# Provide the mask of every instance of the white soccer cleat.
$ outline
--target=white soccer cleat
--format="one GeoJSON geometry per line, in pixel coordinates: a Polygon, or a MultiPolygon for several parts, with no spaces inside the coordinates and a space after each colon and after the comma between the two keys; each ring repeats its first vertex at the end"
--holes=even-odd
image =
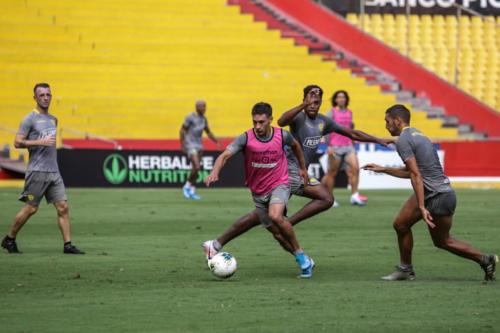
{"type": "Polygon", "coordinates": [[[213,243],[215,241],[211,240],[207,240],[209,241],[205,241],[202,246],[204,249],[205,256],[207,261],[209,260],[219,252],[214,248],[213,243]]]}
{"type": "Polygon", "coordinates": [[[351,204],[354,205],[362,206],[366,205],[366,201],[362,200],[359,195],[352,195],[350,199],[351,204]]]}
{"type": "Polygon", "coordinates": [[[396,271],[388,275],[381,278],[382,280],[389,281],[403,281],[407,280],[410,281],[415,280],[416,275],[412,268],[406,269],[401,268],[398,264],[398,266],[396,266],[396,271]]]}

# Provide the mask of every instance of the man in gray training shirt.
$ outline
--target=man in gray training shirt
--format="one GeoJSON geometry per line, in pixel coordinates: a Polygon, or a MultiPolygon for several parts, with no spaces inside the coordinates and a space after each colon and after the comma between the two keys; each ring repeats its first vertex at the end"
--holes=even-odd
{"type": "Polygon", "coordinates": [[[202,100],[198,100],[195,105],[196,111],[189,114],[186,117],[180,131],[180,140],[182,149],[189,159],[192,167],[191,172],[183,188],[183,194],[186,199],[192,199],[197,200],[201,199],[199,195],[196,192],[195,186],[201,166],[201,161],[203,149],[202,140],[203,131],[205,131],[210,139],[216,143],[220,150],[220,145],[217,139],[208,126],[208,122],[205,116],[206,110],[206,102],[202,100]]]}
{"type": "Polygon", "coordinates": [[[494,275],[498,259],[497,255],[486,255],[462,241],[454,238],[449,234],[456,205],[456,197],[448,179],[443,172],[437,153],[431,141],[417,129],[409,127],[410,123],[410,112],[404,105],[394,105],[387,110],[385,117],[386,127],[392,136],[399,136],[396,146],[398,153],[406,166],[400,168],[384,167],[374,164],[369,164],[363,167],[366,170],[384,173],[401,178],[410,178],[414,192],[401,209],[394,222],[394,228],[397,234],[400,253],[400,265],[396,266],[396,272],[381,278],[388,281],[416,279],[412,264],[412,256],[413,240],[411,227],[421,219],[426,222],[433,241],[436,247],[444,249],[454,254],[477,262],[485,272],[485,281],[494,280],[494,275]]]}
{"type": "Polygon", "coordinates": [[[37,104],[34,110],[25,117],[22,122],[15,138],[15,148],[27,148],[29,152],[29,161],[26,172],[24,189],[19,199],[26,203],[16,216],[15,220],[8,233],[1,242],[1,246],[11,253],[20,253],[16,241],[17,234],[31,216],[37,212],[41,200],[45,197],[47,203],[51,203],[55,206],[58,217],[58,222],[63,238],[64,243],[63,252],[70,254],[85,254],[71,243],[71,238],[69,213],[64,184],[59,172],[57,161],[56,139],[57,127],[57,119],[48,112],[52,96],[49,85],[45,83],[40,83],[34,86],[34,98],[37,104]]]}

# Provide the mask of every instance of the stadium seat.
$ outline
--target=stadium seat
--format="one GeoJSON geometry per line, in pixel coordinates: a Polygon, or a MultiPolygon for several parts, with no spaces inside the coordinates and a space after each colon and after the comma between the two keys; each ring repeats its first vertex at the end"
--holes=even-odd
{"type": "MultiPolygon", "coordinates": [[[[428,15],[410,15],[409,20],[403,15],[395,15],[394,24],[387,20],[382,20],[382,29],[395,27],[396,33],[372,34],[405,55],[409,46],[409,54],[412,59],[451,83],[455,83],[455,72],[457,72],[458,87],[464,90],[498,111],[500,107],[498,100],[493,93],[487,91],[498,90],[496,82],[500,81],[500,68],[498,64],[500,57],[500,29],[499,18],[489,17],[471,17],[464,15],[457,20],[456,16],[428,15]],[[454,66],[458,57],[458,69],[454,66]],[[472,83],[472,76],[476,77],[476,81],[472,83]],[[410,33],[405,33],[408,28],[410,33]]],[[[355,18],[356,14],[349,14],[350,20],[354,22],[359,22],[359,18],[355,18]]],[[[366,20],[371,20],[372,15],[366,15],[366,20]]]]}

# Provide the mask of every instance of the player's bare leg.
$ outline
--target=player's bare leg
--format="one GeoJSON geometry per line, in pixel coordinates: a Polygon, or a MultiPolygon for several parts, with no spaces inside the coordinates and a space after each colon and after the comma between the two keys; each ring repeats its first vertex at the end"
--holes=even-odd
{"type": "Polygon", "coordinates": [[[394,221],[393,226],[397,234],[400,257],[400,263],[404,265],[412,265],[413,236],[412,235],[411,227],[421,219],[422,217],[420,210],[418,207],[418,203],[415,195],[412,195],[406,202],[401,209],[394,221]]]}
{"type": "Polygon", "coordinates": [[[184,196],[191,199],[198,200],[202,198],[196,194],[196,189],[195,185],[201,168],[201,162],[202,152],[196,152],[198,153],[189,155],[192,168],[187,181],[183,188],[184,196]]]}
{"type": "Polygon", "coordinates": [[[321,183],[325,186],[329,193],[332,193],[335,185],[335,178],[337,175],[340,168],[341,163],[341,159],[336,159],[332,154],[328,154],[328,170],[326,174],[322,177],[321,183]]]}
{"type": "Polygon", "coordinates": [[[452,226],[452,216],[445,216],[435,217],[434,215],[434,222],[436,225],[436,227],[432,229],[428,228],[430,233],[434,244],[437,247],[448,251],[459,256],[472,260],[480,264],[484,255],[479,251],[468,244],[460,240],[453,238],[449,233],[452,226]]]}
{"type": "Polygon", "coordinates": [[[354,153],[350,153],[345,159],[345,160],[347,164],[350,169],[350,175],[349,179],[351,188],[351,193],[354,194],[358,192],[359,180],[359,165],[357,157],[358,156],[354,153]]]}
{"type": "Polygon", "coordinates": [[[190,160],[192,167],[191,171],[188,177],[188,181],[192,184],[195,184],[198,176],[198,174],[201,169],[201,153],[196,153],[198,154],[191,154],[190,156],[190,160]]]}
{"type": "Polygon", "coordinates": [[[71,229],[69,217],[69,207],[67,201],[59,201],[53,204],[56,209],[57,213],[57,219],[58,223],[64,242],[64,243],[71,242],[71,229]]]}
{"type": "Polygon", "coordinates": [[[415,276],[412,265],[412,260],[413,238],[411,228],[415,223],[419,221],[422,217],[417,201],[416,196],[413,194],[405,203],[398,214],[394,221],[393,226],[397,234],[399,251],[400,253],[400,265],[396,266],[396,271],[386,276],[382,277],[383,280],[391,281],[400,280],[413,280],[415,276]]]}
{"type": "Polygon", "coordinates": [[[7,235],[2,239],[1,246],[6,249],[10,253],[21,253],[17,246],[16,239],[15,239],[18,233],[22,228],[31,216],[35,214],[38,210],[38,206],[34,206],[29,204],[24,205],[20,211],[16,214],[14,222],[11,227],[7,235]]]}
{"type": "Polygon", "coordinates": [[[67,201],[63,200],[64,201],[59,201],[54,203],[55,209],[56,207],[58,224],[64,241],[64,247],[63,252],[67,254],[82,254],[86,253],[75,247],[71,242],[71,228],[69,214],[69,207],[67,201]]]}
{"type": "Polygon", "coordinates": [[[217,239],[221,247],[222,247],[233,239],[236,238],[254,227],[259,225],[260,223],[259,215],[257,214],[256,210],[255,210],[239,218],[220,236],[217,239]]]}
{"type": "Polygon", "coordinates": [[[289,222],[293,225],[295,225],[302,221],[328,209],[332,206],[334,202],[334,198],[331,192],[329,192],[322,184],[314,186],[306,186],[302,195],[313,200],[308,203],[304,206],[298,211],[289,218],[289,222]]]}
{"type": "Polygon", "coordinates": [[[268,214],[273,223],[279,230],[282,236],[286,242],[290,244],[292,250],[296,261],[301,269],[301,278],[308,278],[312,277],[312,269],[313,267],[311,259],[306,255],[300,246],[297,239],[292,225],[285,219],[283,215],[285,207],[285,204],[280,204],[276,203],[269,205],[268,214]]]}
{"type": "Polygon", "coordinates": [[[285,207],[285,204],[269,204],[269,210],[268,214],[273,223],[279,230],[285,240],[290,243],[291,246],[294,253],[302,250],[297,240],[293,227],[290,222],[285,219],[283,215],[285,207]]]}
{"type": "Polygon", "coordinates": [[[25,204],[21,209],[15,217],[14,223],[12,225],[8,234],[8,236],[15,239],[18,233],[29,219],[32,216],[37,212],[38,208],[38,206],[34,206],[29,204],[25,204]]]}

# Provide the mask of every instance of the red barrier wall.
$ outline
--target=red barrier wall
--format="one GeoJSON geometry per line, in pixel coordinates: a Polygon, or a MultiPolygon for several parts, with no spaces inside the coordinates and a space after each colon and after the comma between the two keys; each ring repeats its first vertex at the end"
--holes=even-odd
{"type": "Polygon", "coordinates": [[[500,177],[500,141],[474,141],[472,142],[445,142],[441,143],[441,149],[445,151],[445,162],[444,160],[445,173],[449,176],[500,177]]]}
{"type": "Polygon", "coordinates": [[[265,2],[295,21],[303,25],[310,30],[353,55],[391,75],[401,82],[404,89],[415,90],[419,96],[431,98],[433,105],[444,106],[447,114],[457,116],[461,123],[473,124],[475,131],[485,132],[491,137],[500,137],[500,115],[496,112],[438,77],[370,36],[364,33],[347,23],[340,17],[308,0],[266,0],[265,2]]]}

